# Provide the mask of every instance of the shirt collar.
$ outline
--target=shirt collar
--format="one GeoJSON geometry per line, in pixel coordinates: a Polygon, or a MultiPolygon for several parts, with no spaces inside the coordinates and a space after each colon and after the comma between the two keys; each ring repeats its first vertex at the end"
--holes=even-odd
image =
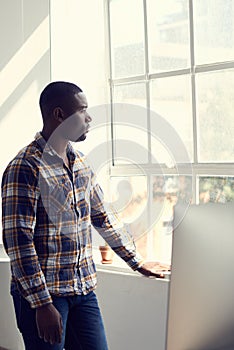
{"type": "MultiPolygon", "coordinates": [[[[46,141],[42,135],[41,132],[37,132],[35,136],[35,140],[39,146],[42,150],[44,152],[52,156],[55,156],[61,158],[59,155],[49,143],[47,142],[46,141]]],[[[67,146],[67,155],[70,161],[74,162],[76,158],[76,154],[70,142],[69,142],[67,146]]]]}

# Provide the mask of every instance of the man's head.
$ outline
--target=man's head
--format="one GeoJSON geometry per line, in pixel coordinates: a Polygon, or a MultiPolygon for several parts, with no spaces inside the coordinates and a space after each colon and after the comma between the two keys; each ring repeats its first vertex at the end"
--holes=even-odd
{"type": "Polygon", "coordinates": [[[82,90],[76,85],[70,82],[58,81],[51,83],[45,87],[41,94],[39,102],[43,120],[44,128],[51,133],[55,131],[63,138],[72,141],[83,141],[86,137],[86,133],[89,127],[89,123],[92,119],[87,112],[87,107],[88,107],[86,98],[82,90]]]}

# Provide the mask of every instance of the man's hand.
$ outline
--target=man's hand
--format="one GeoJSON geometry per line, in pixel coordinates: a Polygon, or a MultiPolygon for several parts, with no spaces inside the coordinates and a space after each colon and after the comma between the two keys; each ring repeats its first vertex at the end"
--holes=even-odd
{"type": "Polygon", "coordinates": [[[62,337],[62,329],[63,331],[62,323],[62,319],[60,314],[53,304],[51,303],[36,309],[36,321],[38,332],[39,337],[43,339],[44,339],[45,342],[49,342],[50,344],[61,343],[62,337]]]}
{"type": "Polygon", "coordinates": [[[147,277],[163,278],[165,277],[164,272],[166,272],[170,271],[170,265],[165,264],[161,264],[158,262],[146,262],[142,265],[136,270],[147,277]]]}

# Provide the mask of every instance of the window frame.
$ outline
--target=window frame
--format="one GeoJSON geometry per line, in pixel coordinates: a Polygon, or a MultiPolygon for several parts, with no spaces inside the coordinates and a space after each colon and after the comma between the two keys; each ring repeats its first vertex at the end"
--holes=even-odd
{"type": "MultiPolygon", "coordinates": [[[[196,99],[196,85],[195,78],[198,73],[218,72],[230,69],[234,69],[234,61],[220,62],[199,65],[195,65],[194,38],[194,13],[193,8],[194,4],[194,0],[188,0],[189,39],[190,59],[190,68],[174,70],[156,73],[150,73],[149,68],[148,32],[147,17],[147,0],[142,0],[144,13],[144,33],[145,73],[141,75],[119,78],[113,78],[112,73],[113,61],[112,57],[111,42],[110,4],[111,0],[105,0],[106,4],[107,24],[108,55],[109,65],[109,86],[111,110],[111,131],[112,153],[112,165],[110,168],[110,176],[121,176],[140,175],[142,172],[138,166],[122,164],[115,164],[114,153],[114,149],[113,104],[113,90],[115,86],[120,86],[123,84],[127,84],[144,82],[146,85],[146,107],[148,112],[147,123],[150,127],[150,82],[154,79],[172,77],[183,75],[190,75],[192,98],[192,106],[193,160],[191,163],[192,169],[192,175],[194,179],[193,193],[196,203],[198,203],[198,199],[197,195],[198,191],[197,186],[199,176],[233,176],[234,172],[234,162],[198,162],[198,143],[196,99]]],[[[151,163],[149,158],[148,164],[140,164],[141,168],[148,176],[160,174],[161,172],[165,175],[177,175],[176,169],[165,167],[162,163],[160,166],[160,173],[157,170],[157,166],[151,163]]],[[[186,174],[187,170],[187,164],[180,164],[180,170],[186,174]]],[[[149,154],[151,145],[149,141],[149,154]]]]}

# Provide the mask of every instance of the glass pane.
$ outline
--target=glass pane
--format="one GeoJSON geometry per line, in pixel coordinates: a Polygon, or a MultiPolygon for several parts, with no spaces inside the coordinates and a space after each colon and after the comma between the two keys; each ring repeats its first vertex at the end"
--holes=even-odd
{"type": "Polygon", "coordinates": [[[146,87],[144,83],[134,83],[125,85],[123,84],[114,86],[113,93],[113,102],[116,103],[124,103],[142,106],[142,107],[146,107],[146,87]]]}
{"type": "Polygon", "coordinates": [[[234,84],[234,70],[228,70],[230,71],[225,71],[206,73],[197,75],[197,105],[198,127],[198,151],[199,161],[203,162],[229,162],[234,161],[234,144],[233,140],[234,130],[234,120],[233,116],[234,106],[233,90],[234,84]]]}
{"type": "Polygon", "coordinates": [[[195,54],[195,60],[196,64],[202,64],[214,62],[219,62],[233,60],[234,58],[234,0],[197,0],[193,2],[194,4],[194,18],[195,54]]]}
{"type": "Polygon", "coordinates": [[[129,177],[111,177],[111,201],[113,206],[116,210],[122,222],[127,226],[134,238],[138,252],[144,257],[148,256],[147,255],[147,241],[148,219],[148,202],[149,198],[147,191],[147,176],[133,176],[129,177]]]}
{"type": "Polygon", "coordinates": [[[179,175],[181,176],[154,176],[152,180],[153,182],[153,203],[151,209],[151,216],[150,220],[152,228],[151,235],[151,258],[163,262],[170,263],[171,258],[172,238],[172,231],[173,209],[175,204],[179,201],[189,205],[192,199],[192,178],[187,176],[179,175]]]}
{"type": "Polygon", "coordinates": [[[166,154],[166,152],[161,150],[162,146],[168,147],[169,152],[173,153],[174,151],[179,152],[179,144],[175,141],[177,136],[188,155],[187,160],[183,159],[179,159],[180,155],[177,155],[177,161],[185,162],[189,162],[193,157],[193,143],[191,95],[190,80],[189,76],[177,76],[175,77],[163,78],[152,81],[151,86],[151,109],[156,113],[151,113],[151,124],[152,140],[151,138],[152,154],[162,163],[167,163],[169,158],[166,154]],[[157,115],[161,116],[169,125],[168,132],[159,127],[157,120],[157,115]],[[160,134],[166,133],[166,138],[160,143],[154,135],[158,135],[160,139],[160,134]],[[173,141],[176,142],[174,149],[169,145],[173,144],[173,141]]]}
{"type": "Polygon", "coordinates": [[[147,120],[146,99],[146,91],[145,84],[140,83],[138,84],[120,85],[114,87],[113,94],[113,99],[114,103],[113,107],[114,121],[114,148],[115,164],[122,164],[127,162],[131,164],[140,163],[148,163],[148,143],[147,120]]]}
{"type": "Polygon", "coordinates": [[[149,48],[150,71],[153,72],[167,71],[186,68],[190,65],[189,40],[188,0],[147,0],[147,18],[148,26],[149,48]]]}
{"type": "Polygon", "coordinates": [[[232,201],[234,201],[234,177],[199,177],[199,202],[202,203],[212,202],[217,203],[224,203],[232,201]]]}
{"type": "Polygon", "coordinates": [[[172,231],[173,208],[179,199],[188,205],[191,201],[191,193],[192,181],[191,177],[180,175],[182,176],[152,176],[152,193],[150,196],[147,187],[147,176],[111,177],[111,202],[118,214],[122,222],[126,224],[133,236],[136,244],[137,249],[144,259],[160,261],[170,264],[171,256],[172,231]]]}
{"type": "Polygon", "coordinates": [[[110,3],[110,13],[111,45],[113,77],[117,78],[127,76],[139,75],[144,73],[144,33],[143,10],[143,0],[112,0],[110,3]]]}

